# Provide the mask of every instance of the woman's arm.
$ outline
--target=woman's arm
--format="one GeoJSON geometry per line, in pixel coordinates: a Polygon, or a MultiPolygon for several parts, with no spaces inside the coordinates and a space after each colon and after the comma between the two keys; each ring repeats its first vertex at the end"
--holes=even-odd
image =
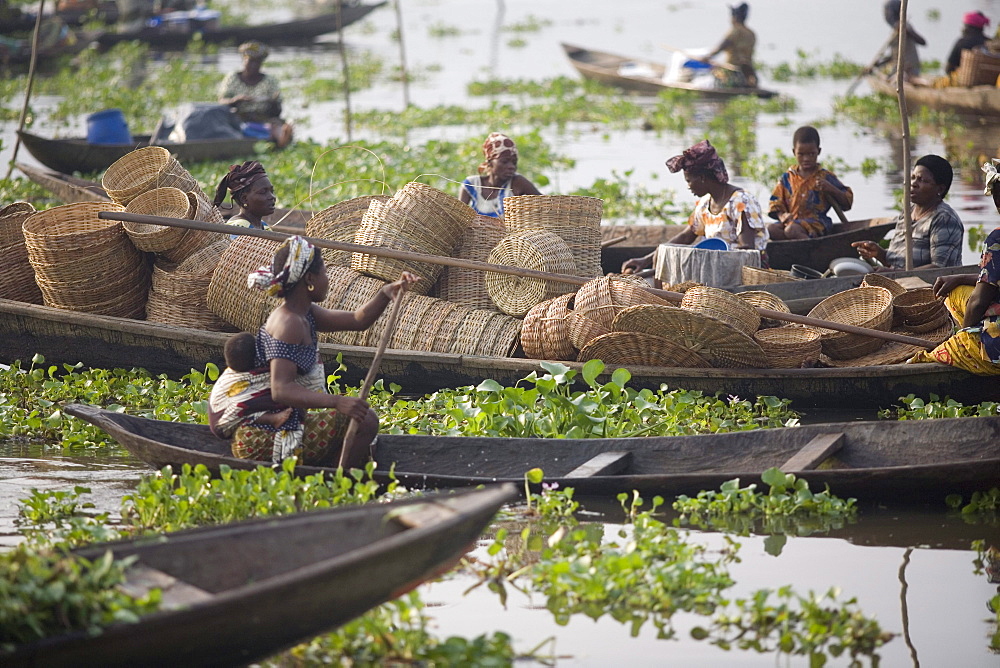
{"type": "Polygon", "coordinates": [[[368,415],[369,405],[361,398],[330,394],[310,390],[296,382],[297,366],[293,361],[281,358],[273,358],[270,362],[272,399],[279,404],[301,409],[318,408],[332,408],[354,419],[362,420],[368,415]]]}
{"type": "Polygon", "coordinates": [[[756,228],[752,227],[747,212],[743,211],[741,214],[741,222],[737,236],[737,246],[742,249],[756,250],[756,228]]]}
{"type": "Polygon", "coordinates": [[[361,331],[371,326],[384,311],[396,294],[407,287],[421,279],[409,272],[403,272],[400,279],[392,283],[386,284],[371,300],[356,311],[333,310],[327,309],[314,305],[312,310],[318,331],[361,331]]]}
{"type": "Polygon", "coordinates": [[[975,286],[966,306],[962,327],[974,327],[980,325],[989,306],[995,302],[1000,291],[996,285],[988,282],[978,282],[975,286]]]}

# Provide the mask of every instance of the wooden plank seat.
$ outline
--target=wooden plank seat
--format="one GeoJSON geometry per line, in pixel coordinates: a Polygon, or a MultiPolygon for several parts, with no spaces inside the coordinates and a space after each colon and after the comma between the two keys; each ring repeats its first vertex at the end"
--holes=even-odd
{"type": "Polygon", "coordinates": [[[138,563],[130,566],[126,573],[126,581],[120,588],[127,594],[136,598],[146,595],[152,589],[157,588],[161,590],[162,594],[160,610],[174,610],[186,607],[213,598],[212,594],[204,590],[157,569],[138,563]]]}
{"type": "Polygon", "coordinates": [[[846,437],[843,433],[824,433],[817,435],[807,443],[794,455],[790,458],[780,467],[781,471],[786,473],[813,470],[829,457],[839,451],[844,445],[846,437]]]}
{"type": "Polygon", "coordinates": [[[632,461],[632,452],[604,452],[593,457],[565,475],[566,478],[577,478],[619,474],[628,469],[632,461]]]}

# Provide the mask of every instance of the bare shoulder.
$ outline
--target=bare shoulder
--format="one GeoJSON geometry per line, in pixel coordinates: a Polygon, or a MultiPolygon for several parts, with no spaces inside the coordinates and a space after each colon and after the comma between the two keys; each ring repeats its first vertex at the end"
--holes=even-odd
{"type": "Polygon", "coordinates": [[[265,330],[274,338],[287,343],[298,344],[311,341],[311,336],[307,324],[303,318],[282,306],[272,311],[265,324],[265,330]]]}
{"type": "Polygon", "coordinates": [[[534,184],[521,174],[515,174],[511,180],[511,190],[517,195],[536,195],[541,194],[540,192],[534,184]]]}

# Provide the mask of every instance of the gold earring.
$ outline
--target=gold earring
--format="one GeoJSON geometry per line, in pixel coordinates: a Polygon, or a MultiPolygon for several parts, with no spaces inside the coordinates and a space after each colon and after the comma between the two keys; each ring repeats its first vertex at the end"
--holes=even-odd
{"type": "Polygon", "coordinates": [[[314,291],[314,286],[311,284],[307,284],[307,291],[312,292],[314,291]]]}

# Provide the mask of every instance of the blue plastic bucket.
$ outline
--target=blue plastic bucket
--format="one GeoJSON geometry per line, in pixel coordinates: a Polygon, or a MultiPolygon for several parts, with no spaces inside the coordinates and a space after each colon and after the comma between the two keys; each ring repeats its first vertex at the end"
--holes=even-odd
{"type": "Polygon", "coordinates": [[[92,113],[87,118],[87,142],[94,144],[132,144],[132,139],[123,113],[120,109],[114,108],[92,113]]]}

